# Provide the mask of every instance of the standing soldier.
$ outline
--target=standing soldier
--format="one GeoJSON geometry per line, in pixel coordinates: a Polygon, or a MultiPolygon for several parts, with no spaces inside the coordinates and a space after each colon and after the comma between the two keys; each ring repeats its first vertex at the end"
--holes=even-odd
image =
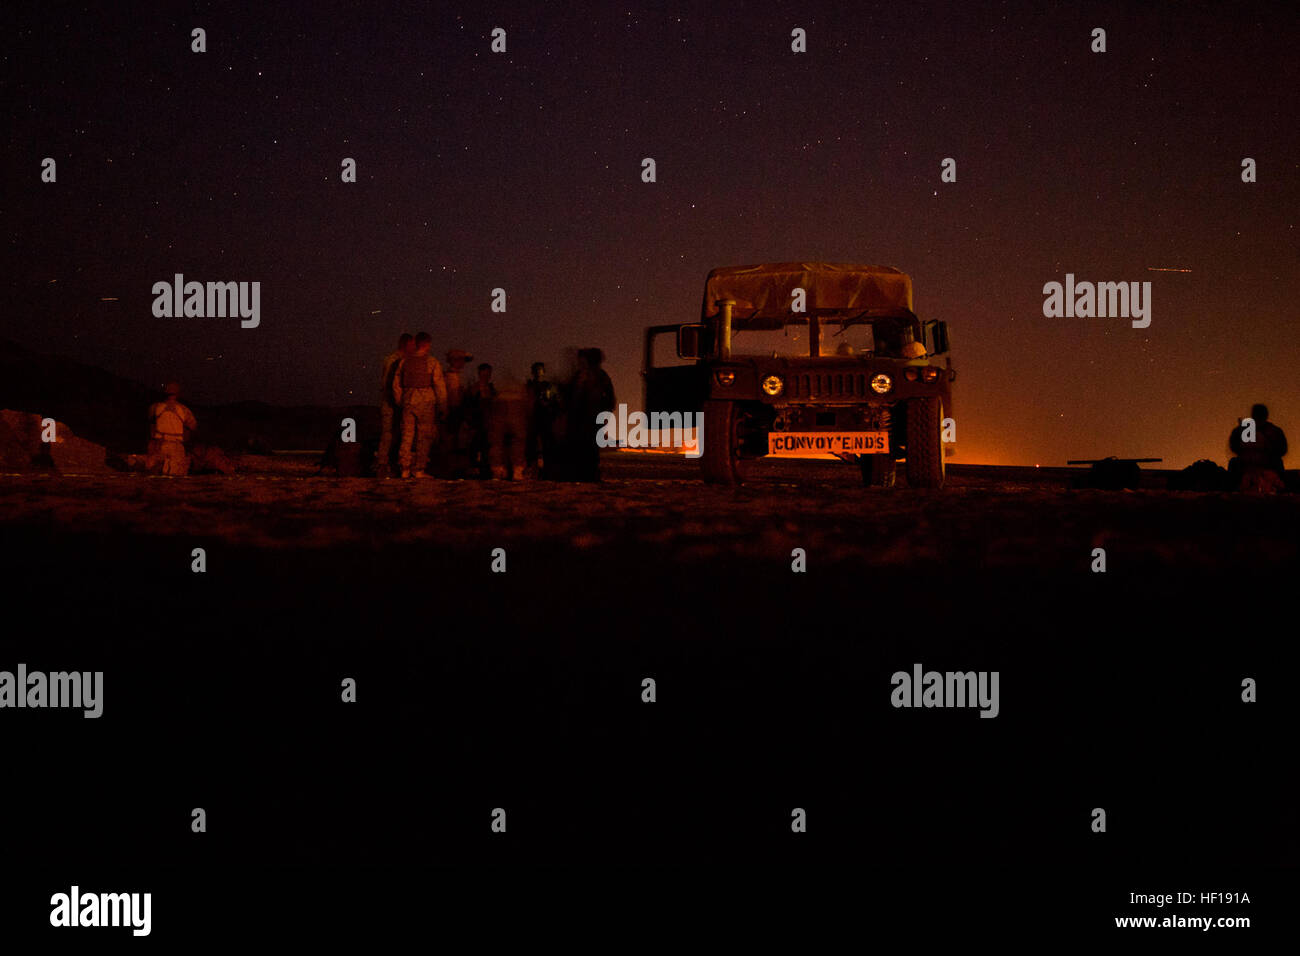
{"type": "Polygon", "coordinates": [[[486,410],[486,426],[488,445],[489,476],[494,479],[517,480],[531,477],[525,459],[525,450],[531,414],[531,400],[525,384],[507,375],[486,410]]]}
{"type": "Polygon", "coordinates": [[[464,400],[465,416],[472,428],[471,449],[471,466],[480,478],[491,478],[491,465],[489,457],[489,445],[488,422],[492,404],[497,394],[495,386],[492,382],[493,367],[487,363],[481,363],[477,369],[477,380],[466,392],[464,400]]]}
{"type": "Polygon", "coordinates": [[[421,331],[414,340],[415,348],[414,354],[401,360],[394,378],[394,400],[402,409],[402,439],[399,454],[402,478],[412,478],[412,464],[415,468],[414,477],[425,478],[432,443],[436,430],[437,408],[446,406],[447,394],[440,364],[430,353],[431,335],[421,331]]]}
{"type": "Polygon", "coordinates": [[[462,428],[465,420],[464,411],[464,397],[466,389],[464,370],[467,362],[472,361],[473,355],[461,349],[450,349],[446,355],[448,366],[445,377],[448,401],[443,421],[444,426],[439,437],[443,474],[459,477],[462,428]]]}
{"type": "Polygon", "coordinates": [[[571,387],[572,395],[567,433],[571,446],[573,476],[577,481],[599,482],[599,447],[597,439],[600,429],[596,421],[597,415],[605,411],[615,412],[615,396],[612,381],[602,367],[603,353],[598,347],[579,350],[579,368],[571,387]]]}
{"type": "Polygon", "coordinates": [[[172,381],[165,386],[166,400],[154,404],[150,407],[151,437],[148,448],[147,467],[150,472],[158,472],[167,476],[183,476],[188,474],[189,462],[184,443],[187,433],[193,431],[197,426],[196,418],[188,407],[179,402],[180,385],[172,381]]]}
{"type": "Polygon", "coordinates": [[[391,459],[395,427],[400,435],[401,427],[400,408],[394,401],[394,377],[401,361],[414,353],[414,337],[409,333],[402,333],[398,341],[397,350],[386,357],[383,363],[381,393],[381,436],[375,463],[376,478],[387,478],[391,476],[392,463],[391,459]]]}
{"type": "Polygon", "coordinates": [[[555,435],[554,423],[559,410],[559,395],[555,385],[546,378],[545,364],[539,361],[531,366],[531,377],[527,384],[529,401],[527,436],[525,446],[525,467],[543,477],[548,477],[555,469],[554,439],[555,435]]]}
{"type": "Polygon", "coordinates": [[[473,359],[473,355],[461,349],[450,349],[446,356],[448,364],[445,381],[448,393],[448,416],[460,409],[466,385],[464,371],[466,364],[473,359]]]}

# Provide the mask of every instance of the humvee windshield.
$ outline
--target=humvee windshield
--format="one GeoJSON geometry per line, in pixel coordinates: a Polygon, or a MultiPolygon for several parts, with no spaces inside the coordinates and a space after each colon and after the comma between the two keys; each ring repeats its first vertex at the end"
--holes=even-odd
{"type": "Polygon", "coordinates": [[[815,351],[811,348],[809,321],[805,318],[789,319],[774,329],[772,320],[757,320],[733,319],[732,334],[732,354],[771,357],[824,357],[866,355],[897,356],[901,354],[900,333],[912,323],[892,317],[854,317],[846,318],[822,316],[820,320],[820,336],[819,349],[815,351]]]}

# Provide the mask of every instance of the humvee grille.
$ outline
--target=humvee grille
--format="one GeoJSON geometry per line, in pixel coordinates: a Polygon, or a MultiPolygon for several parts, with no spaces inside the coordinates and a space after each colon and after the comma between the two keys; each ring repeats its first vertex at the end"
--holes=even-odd
{"type": "Polygon", "coordinates": [[[792,400],[864,399],[873,394],[870,389],[868,376],[861,372],[818,372],[816,373],[798,373],[790,376],[787,385],[788,398],[792,400]]]}

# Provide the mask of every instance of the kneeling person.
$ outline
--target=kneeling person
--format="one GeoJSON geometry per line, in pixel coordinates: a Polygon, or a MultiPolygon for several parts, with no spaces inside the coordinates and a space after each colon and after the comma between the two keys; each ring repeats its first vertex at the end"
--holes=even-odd
{"type": "Polygon", "coordinates": [[[165,401],[156,403],[150,407],[151,437],[148,448],[147,469],[151,472],[171,476],[186,476],[189,470],[189,460],[184,443],[186,435],[197,427],[196,419],[191,410],[179,401],[180,385],[173,382],[165,386],[167,397],[165,401]]]}

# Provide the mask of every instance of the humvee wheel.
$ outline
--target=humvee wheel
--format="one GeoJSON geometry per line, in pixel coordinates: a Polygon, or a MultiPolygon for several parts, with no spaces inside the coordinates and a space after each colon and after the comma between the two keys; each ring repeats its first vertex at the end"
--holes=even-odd
{"type": "Polygon", "coordinates": [[[732,401],[706,400],[703,404],[704,426],[704,446],[701,457],[704,481],[711,484],[732,485],[740,484],[744,478],[744,469],[739,458],[741,413],[739,403],[732,401]]]}
{"type": "Polygon", "coordinates": [[[877,454],[873,455],[862,455],[859,460],[864,486],[871,487],[891,488],[895,486],[896,473],[896,463],[892,454],[877,454]]]}
{"type": "Polygon", "coordinates": [[[941,398],[931,397],[909,401],[906,411],[907,448],[906,469],[908,484],[914,488],[943,488],[946,471],[941,439],[941,425],[943,417],[943,406],[941,398]]]}

